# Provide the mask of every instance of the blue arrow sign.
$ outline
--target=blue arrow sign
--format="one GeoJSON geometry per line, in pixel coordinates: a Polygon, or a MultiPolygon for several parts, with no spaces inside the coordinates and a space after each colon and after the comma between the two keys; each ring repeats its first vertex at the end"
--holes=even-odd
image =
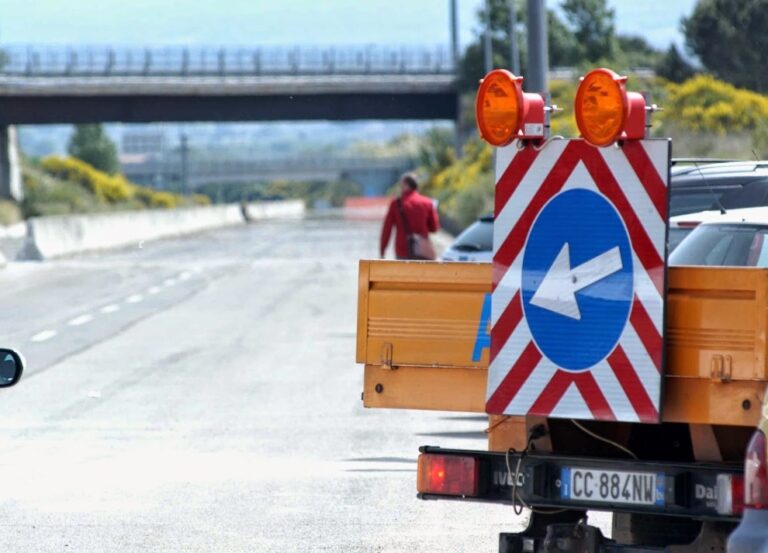
{"type": "Polygon", "coordinates": [[[587,189],[572,189],[554,196],[540,212],[533,224],[526,243],[522,269],[522,296],[524,313],[535,343],[544,355],[561,368],[574,371],[586,370],[603,360],[615,347],[627,322],[634,295],[632,251],[627,231],[617,209],[602,195],[587,189]]]}

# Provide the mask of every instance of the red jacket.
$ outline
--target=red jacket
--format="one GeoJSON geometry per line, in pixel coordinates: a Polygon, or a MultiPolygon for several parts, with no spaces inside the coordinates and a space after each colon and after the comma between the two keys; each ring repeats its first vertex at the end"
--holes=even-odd
{"type": "MultiPolygon", "coordinates": [[[[415,191],[406,191],[401,197],[403,209],[408,225],[410,233],[417,233],[427,238],[429,232],[436,232],[439,228],[438,216],[432,199],[422,195],[415,191]]],[[[396,229],[395,246],[395,253],[398,258],[409,258],[409,252],[407,236],[400,211],[397,204],[397,199],[393,199],[384,220],[380,242],[380,253],[382,258],[388,245],[393,225],[396,229]]]]}

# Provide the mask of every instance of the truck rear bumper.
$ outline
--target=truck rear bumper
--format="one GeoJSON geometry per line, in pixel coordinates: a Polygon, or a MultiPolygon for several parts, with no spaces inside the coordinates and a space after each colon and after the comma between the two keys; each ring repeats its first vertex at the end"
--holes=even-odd
{"type": "Polygon", "coordinates": [[[739,516],[718,505],[718,496],[723,495],[722,480],[742,475],[742,465],[718,463],[676,463],[566,456],[551,454],[529,454],[480,451],[454,450],[426,446],[421,448],[419,498],[492,502],[559,510],[597,510],[683,517],[701,520],[724,521],[737,521],[739,516]],[[458,494],[440,493],[438,486],[429,487],[428,475],[421,467],[435,457],[471,457],[477,466],[476,492],[458,494]]]}

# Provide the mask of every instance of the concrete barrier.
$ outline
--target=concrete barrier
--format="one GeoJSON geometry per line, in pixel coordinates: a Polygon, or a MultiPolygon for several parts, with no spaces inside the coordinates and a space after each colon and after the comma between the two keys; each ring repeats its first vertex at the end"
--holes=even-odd
{"type": "Polygon", "coordinates": [[[184,235],[215,228],[244,223],[246,215],[253,219],[275,218],[302,215],[304,207],[302,202],[268,202],[243,206],[236,204],[168,210],[156,210],[113,212],[100,214],[55,216],[31,218],[27,222],[27,234],[24,246],[18,254],[17,259],[42,260],[85,252],[123,247],[157,239],[184,235]]]}

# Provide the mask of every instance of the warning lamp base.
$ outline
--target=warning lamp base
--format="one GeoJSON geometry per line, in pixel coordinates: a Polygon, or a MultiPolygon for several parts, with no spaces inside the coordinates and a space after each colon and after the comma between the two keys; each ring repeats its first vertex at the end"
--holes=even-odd
{"type": "Polygon", "coordinates": [[[522,124],[519,133],[519,138],[533,140],[542,139],[546,137],[545,115],[545,102],[543,97],[539,94],[526,92],[524,95],[524,108],[522,124]]]}
{"type": "Polygon", "coordinates": [[[640,140],[646,138],[646,121],[647,117],[646,108],[646,101],[642,94],[635,92],[627,92],[627,101],[629,109],[624,130],[621,137],[622,140],[640,140]]]}

